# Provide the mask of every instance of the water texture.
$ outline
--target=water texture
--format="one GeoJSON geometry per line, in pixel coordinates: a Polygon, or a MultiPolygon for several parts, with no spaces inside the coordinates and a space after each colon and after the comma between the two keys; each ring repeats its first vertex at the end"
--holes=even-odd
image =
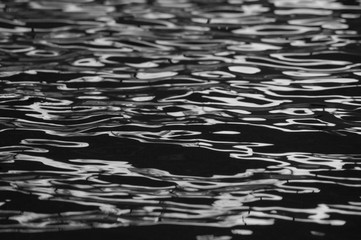
{"type": "Polygon", "coordinates": [[[170,237],[174,228],[194,231],[186,235],[178,234],[174,239],[217,240],[242,239],[359,239],[361,219],[361,67],[361,1],[307,0],[172,0],[1,0],[0,8],[0,236],[32,236],[49,233],[89,233],[91,229],[129,231],[136,229],[148,239],[160,239],[148,234],[158,232],[170,237]]]}

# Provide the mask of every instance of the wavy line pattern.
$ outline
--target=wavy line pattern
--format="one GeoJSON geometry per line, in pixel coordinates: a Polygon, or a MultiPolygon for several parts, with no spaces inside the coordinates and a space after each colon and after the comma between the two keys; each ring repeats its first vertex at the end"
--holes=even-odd
{"type": "Polygon", "coordinates": [[[279,233],[292,238],[300,225],[304,231],[296,238],[357,239],[360,233],[357,226],[361,218],[360,171],[361,99],[360,95],[361,57],[360,1],[322,0],[215,1],[191,0],[174,1],[152,0],[78,0],[74,1],[6,0],[0,2],[0,234],[41,232],[165,225],[209,227],[211,234],[194,236],[196,240],[257,239],[272,229],[281,229],[279,233]],[[221,228],[227,230],[223,236],[214,235],[212,231],[221,228]],[[343,235],[335,235],[334,229],[344,229],[343,235]]]}

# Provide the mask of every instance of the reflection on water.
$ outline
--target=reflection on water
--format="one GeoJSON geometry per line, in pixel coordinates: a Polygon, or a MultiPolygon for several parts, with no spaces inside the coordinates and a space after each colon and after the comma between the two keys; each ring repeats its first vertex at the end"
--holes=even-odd
{"type": "Polygon", "coordinates": [[[176,226],[209,227],[207,234],[194,234],[197,240],[223,240],[248,236],[258,239],[274,229],[284,236],[290,236],[301,228],[300,239],[343,237],[356,240],[360,233],[357,227],[361,219],[361,196],[358,189],[361,185],[360,116],[361,37],[360,28],[361,5],[359,1],[323,0],[215,1],[189,0],[175,1],[102,0],[51,1],[5,0],[0,2],[0,126],[0,223],[0,234],[18,232],[26,233],[134,226],[176,226]],[[220,228],[227,230],[223,235],[214,233],[220,228]],[[344,233],[335,236],[335,229],[344,233]]]}

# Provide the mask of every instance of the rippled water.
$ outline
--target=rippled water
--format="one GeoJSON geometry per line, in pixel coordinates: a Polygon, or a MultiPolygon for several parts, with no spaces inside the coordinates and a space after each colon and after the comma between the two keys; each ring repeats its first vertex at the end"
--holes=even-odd
{"type": "Polygon", "coordinates": [[[220,240],[239,239],[359,239],[361,219],[361,97],[360,93],[361,65],[361,1],[305,0],[220,0],[216,1],[196,0],[1,0],[0,5],[0,168],[0,235],[2,239],[75,236],[120,238],[220,240]]]}

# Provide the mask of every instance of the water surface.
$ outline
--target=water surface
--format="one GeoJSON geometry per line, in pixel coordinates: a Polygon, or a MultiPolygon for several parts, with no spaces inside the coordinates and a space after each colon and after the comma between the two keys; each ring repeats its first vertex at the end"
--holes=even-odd
{"type": "Polygon", "coordinates": [[[138,0],[1,0],[0,5],[0,233],[1,239],[60,238],[79,236],[93,238],[229,240],[234,239],[359,239],[361,219],[361,136],[361,99],[360,95],[361,63],[361,5],[359,1],[307,0],[270,0],[266,1],[138,0]]]}

